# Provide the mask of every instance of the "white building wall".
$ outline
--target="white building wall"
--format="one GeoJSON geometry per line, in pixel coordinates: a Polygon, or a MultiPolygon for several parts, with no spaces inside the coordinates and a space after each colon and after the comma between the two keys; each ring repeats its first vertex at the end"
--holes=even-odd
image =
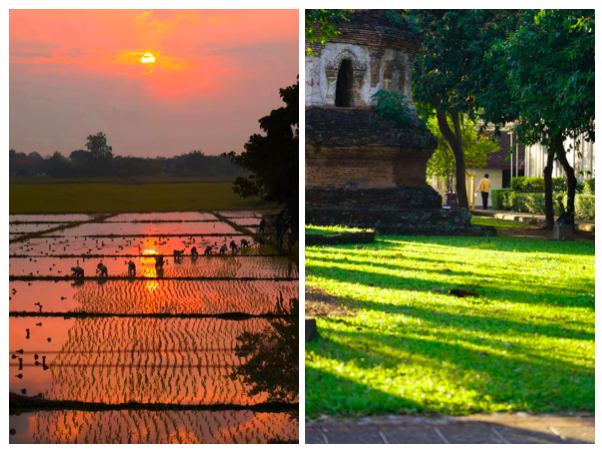
{"type": "MultiPolygon", "coordinates": [[[[595,178],[595,143],[581,141],[580,147],[578,151],[575,150],[575,144],[573,139],[567,139],[565,142],[565,149],[569,149],[567,156],[568,161],[575,170],[578,181],[586,179],[595,178]]],[[[525,176],[543,177],[543,170],[546,164],[547,158],[547,148],[538,144],[526,148],[525,176]]],[[[557,162],[554,162],[553,177],[563,176],[564,172],[561,165],[557,162]]]]}
{"type": "MultiPolygon", "coordinates": [[[[503,169],[468,169],[467,172],[472,175],[475,175],[475,183],[474,187],[476,191],[480,182],[484,177],[485,174],[488,174],[491,182],[491,186],[490,191],[496,189],[502,189],[502,181],[503,169]]],[[[475,194],[475,206],[478,208],[482,208],[482,200],[480,194],[475,194]]],[[[491,195],[488,202],[489,207],[491,208],[491,195]]],[[[468,184],[467,187],[471,187],[468,184]]]]}

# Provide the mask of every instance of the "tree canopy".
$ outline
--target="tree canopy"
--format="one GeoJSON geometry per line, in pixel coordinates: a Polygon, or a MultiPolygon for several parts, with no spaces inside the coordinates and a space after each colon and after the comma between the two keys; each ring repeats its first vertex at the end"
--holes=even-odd
{"type": "Polygon", "coordinates": [[[89,135],[87,138],[86,148],[91,152],[93,158],[97,160],[101,160],[106,161],[111,160],[113,156],[112,147],[107,144],[107,140],[106,136],[102,131],[94,135],[89,135]]]}
{"type": "MultiPolygon", "coordinates": [[[[494,88],[483,89],[479,96],[484,107],[482,114],[483,118],[493,123],[500,123],[503,117],[515,119],[515,129],[521,142],[527,145],[539,143],[548,148],[548,160],[544,173],[546,185],[546,213],[548,229],[553,225],[552,181],[551,176],[554,158],[560,163],[567,177],[568,197],[566,209],[570,218],[574,215],[574,200],[577,181],[574,170],[567,160],[564,143],[566,139],[582,137],[585,141],[595,142],[595,10],[520,10],[516,29],[503,39],[499,39],[492,45],[487,57],[487,70],[504,75],[503,91],[507,97],[505,102],[500,102],[494,88]]],[[[577,139],[575,152],[579,152],[580,143],[577,139]]]]}
{"type": "MultiPolygon", "coordinates": [[[[465,142],[462,133],[462,115],[475,119],[483,110],[479,96],[482,91],[490,89],[497,90],[497,97],[503,100],[507,99],[503,74],[492,70],[485,63],[491,45],[499,39],[503,38],[513,26],[514,16],[512,12],[493,10],[409,10],[406,14],[415,31],[421,35],[422,43],[415,62],[413,80],[413,97],[421,114],[428,116],[434,111],[441,135],[445,140],[454,158],[456,178],[456,189],[460,208],[468,208],[465,174],[466,170],[465,142]]],[[[498,118],[498,122],[505,122],[505,118],[498,118]]]]}
{"type": "Polygon", "coordinates": [[[294,242],[298,235],[299,201],[299,83],[295,84],[280,90],[280,96],[286,106],[274,110],[268,115],[259,120],[260,128],[265,134],[253,134],[245,145],[245,151],[238,156],[232,151],[227,155],[234,164],[250,171],[251,175],[237,177],[234,186],[234,191],[243,198],[254,197],[262,197],[265,201],[283,204],[281,232],[290,231],[294,242]]]}
{"type": "MultiPolygon", "coordinates": [[[[461,127],[464,154],[467,168],[474,168],[479,169],[485,167],[489,159],[489,155],[500,150],[499,146],[492,138],[479,134],[478,128],[474,121],[463,115],[461,127]]],[[[451,190],[451,185],[456,176],[454,158],[439,128],[436,117],[432,116],[427,122],[427,127],[438,138],[438,146],[427,165],[427,178],[437,177],[444,180],[447,186],[447,191],[451,190]]]]}

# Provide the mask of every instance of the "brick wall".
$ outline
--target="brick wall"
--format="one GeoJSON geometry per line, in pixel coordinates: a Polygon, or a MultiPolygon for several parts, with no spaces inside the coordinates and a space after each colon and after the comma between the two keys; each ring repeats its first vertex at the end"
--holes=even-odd
{"type": "Polygon", "coordinates": [[[365,189],[403,187],[409,186],[426,187],[426,164],[433,152],[432,149],[418,151],[411,149],[382,148],[378,146],[324,148],[318,152],[310,146],[306,146],[306,188],[316,187],[314,186],[365,189]]]}

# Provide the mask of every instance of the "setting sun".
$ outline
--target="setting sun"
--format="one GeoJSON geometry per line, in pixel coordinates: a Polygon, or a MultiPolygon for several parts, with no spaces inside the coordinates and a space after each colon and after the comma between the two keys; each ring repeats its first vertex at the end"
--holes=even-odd
{"type": "Polygon", "coordinates": [[[152,53],[148,53],[144,54],[141,60],[141,62],[146,64],[147,63],[151,64],[155,63],[155,58],[152,53]]]}

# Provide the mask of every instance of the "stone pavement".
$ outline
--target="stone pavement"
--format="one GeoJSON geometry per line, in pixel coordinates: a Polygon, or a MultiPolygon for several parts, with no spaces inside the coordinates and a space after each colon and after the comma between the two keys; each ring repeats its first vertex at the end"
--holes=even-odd
{"type": "Polygon", "coordinates": [[[568,416],[560,415],[530,415],[523,413],[516,414],[483,414],[467,416],[445,417],[412,417],[408,416],[368,417],[353,421],[343,421],[333,418],[327,418],[318,422],[307,422],[305,429],[305,444],[533,444],[582,444],[595,443],[595,416],[591,414],[581,414],[568,416]]]}
{"type": "MultiPolygon", "coordinates": [[[[473,215],[491,217],[500,220],[519,222],[532,225],[545,224],[545,216],[546,215],[497,210],[488,210],[476,209],[473,213],[473,215]]],[[[585,220],[575,219],[575,230],[577,231],[595,233],[595,220],[585,220]]]]}

